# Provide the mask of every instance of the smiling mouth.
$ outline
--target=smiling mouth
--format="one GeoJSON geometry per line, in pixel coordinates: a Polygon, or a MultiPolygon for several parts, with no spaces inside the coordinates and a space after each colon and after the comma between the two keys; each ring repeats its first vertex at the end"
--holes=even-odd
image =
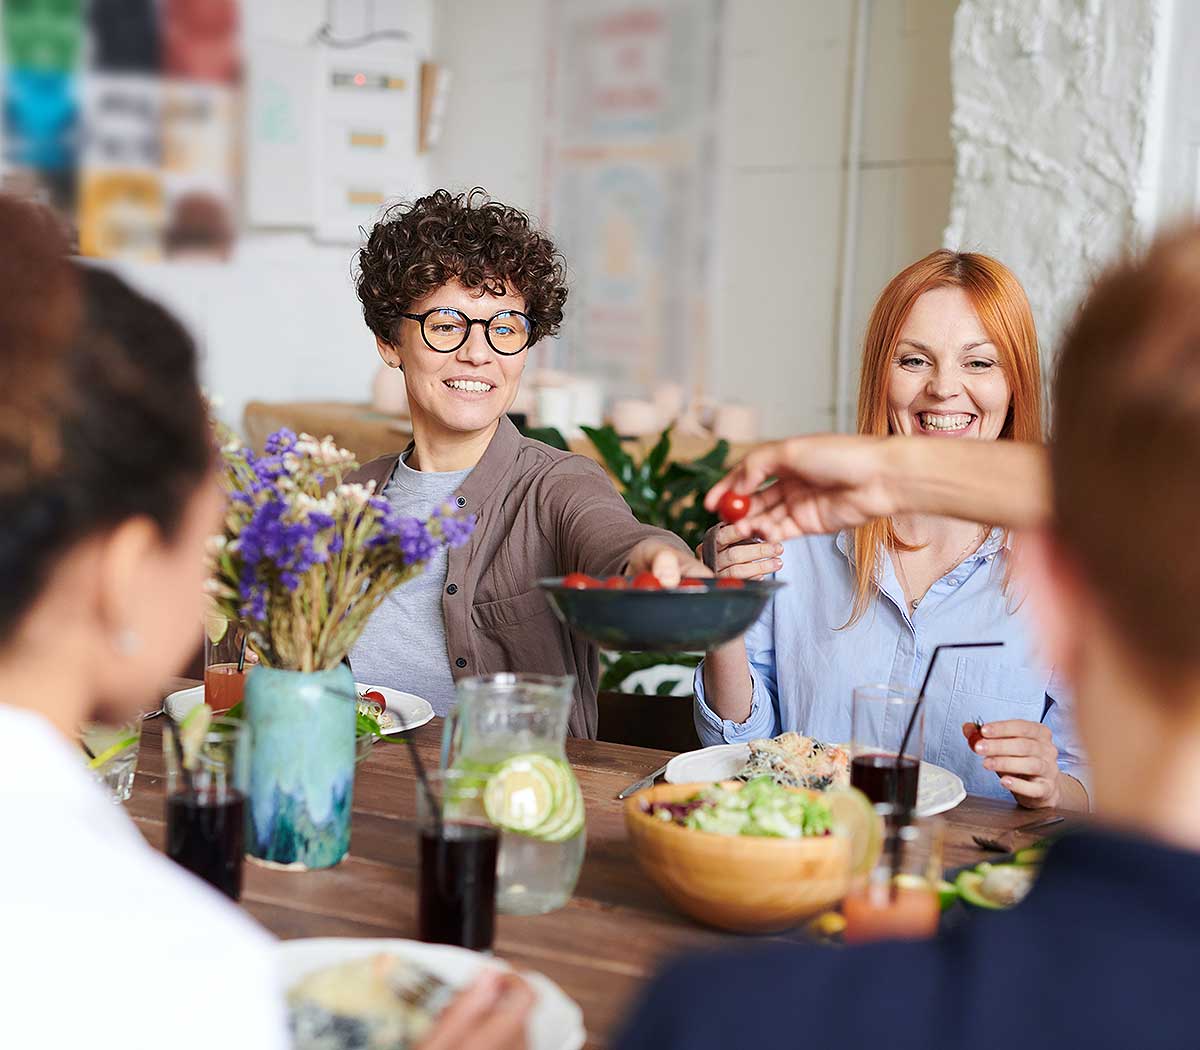
{"type": "Polygon", "coordinates": [[[493,384],[485,381],[475,380],[452,379],[444,381],[444,385],[450,389],[461,392],[470,393],[489,393],[495,388],[493,384]]]}
{"type": "Polygon", "coordinates": [[[923,431],[935,433],[951,433],[962,432],[968,429],[977,417],[970,413],[949,413],[921,412],[916,415],[923,431]]]}

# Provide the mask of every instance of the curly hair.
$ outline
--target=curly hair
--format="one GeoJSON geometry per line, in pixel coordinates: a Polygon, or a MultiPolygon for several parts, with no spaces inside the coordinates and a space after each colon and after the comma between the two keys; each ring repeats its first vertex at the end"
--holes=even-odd
{"type": "Polygon", "coordinates": [[[455,278],[467,288],[500,295],[513,291],[523,296],[532,325],[530,344],[559,331],[567,292],[563,257],[547,236],[534,227],[526,213],[491,199],[481,187],[455,195],[442,188],[409,204],[394,205],[376,225],[358,254],[357,292],[367,325],[376,336],[387,343],[396,343],[401,316],[415,303],[455,278]]]}

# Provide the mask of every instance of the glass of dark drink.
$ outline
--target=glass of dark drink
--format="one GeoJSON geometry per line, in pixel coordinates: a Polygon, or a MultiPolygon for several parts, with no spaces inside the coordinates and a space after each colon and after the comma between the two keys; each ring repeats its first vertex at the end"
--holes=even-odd
{"type": "Polygon", "coordinates": [[[872,802],[893,804],[910,811],[917,805],[920,761],[924,750],[924,707],[918,708],[916,691],[909,689],[871,684],[854,689],[852,710],[851,785],[864,792],[872,802]],[[903,740],[911,721],[913,726],[901,753],[903,740]]]}
{"type": "Polygon", "coordinates": [[[489,822],[483,810],[480,775],[452,769],[428,775],[428,792],[421,782],[416,783],[420,862],[419,937],[421,941],[454,945],[490,953],[494,938],[499,830],[489,822]]]}
{"type": "Polygon", "coordinates": [[[186,723],[179,730],[181,748],[176,744],[174,727],[168,724],[164,730],[164,748],[167,772],[166,820],[167,826],[166,854],[172,859],[236,901],[241,896],[250,760],[250,728],[244,721],[217,718],[200,732],[186,723]]]}

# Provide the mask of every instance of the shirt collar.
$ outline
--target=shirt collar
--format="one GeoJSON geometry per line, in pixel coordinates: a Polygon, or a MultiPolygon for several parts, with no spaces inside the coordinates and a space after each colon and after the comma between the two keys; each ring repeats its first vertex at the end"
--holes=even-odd
{"type": "MultiPolygon", "coordinates": [[[[964,560],[963,565],[969,565],[973,567],[979,560],[991,560],[1002,549],[1006,549],[1010,547],[1011,542],[1005,530],[999,527],[994,527],[975,553],[964,560]]],[[[843,529],[836,536],[836,547],[852,565],[854,561],[853,545],[853,529],[843,529]]]]}
{"type": "MultiPolygon", "coordinates": [[[[516,462],[522,439],[521,433],[506,415],[500,418],[496,431],[483,455],[457,490],[457,508],[467,513],[477,513],[501,484],[509,475],[516,462]]],[[[415,446],[415,442],[410,442],[408,446],[390,462],[376,491],[381,493],[396,470],[398,463],[409,455],[415,446]]]]}

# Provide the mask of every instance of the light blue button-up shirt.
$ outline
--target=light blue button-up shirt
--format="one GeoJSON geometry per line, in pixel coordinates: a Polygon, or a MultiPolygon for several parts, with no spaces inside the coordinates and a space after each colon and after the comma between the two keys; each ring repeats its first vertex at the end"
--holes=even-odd
{"type": "Polygon", "coordinates": [[[695,676],[695,722],[703,744],[744,742],[793,730],[829,742],[850,742],[852,692],[859,685],[884,683],[918,689],[935,645],[952,642],[1004,641],[1004,649],[944,652],[939,658],[926,694],[925,759],[958,773],[969,793],[1007,799],[1011,795],[968,747],[960,726],[979,717],[984,723],[1017,718],[1047,724],[1052,730],[1061,769],[1087,785],[1087,772],[1065,688],[1033,650],[1030,622],[1003,587],[1009,555],[1001,530],[995,530],[978,551],[935,583],[910,616],[890,558],[883,559],[879,593],[860,621],[841,631],[853,604],[854,578],[848,535],[802,537],[785,544],[782,569],[774,578],[786,583],[745,637],[753,685],[752,710],[744,723],[720,719],[705,702],[702,664],[695,676]]]}

